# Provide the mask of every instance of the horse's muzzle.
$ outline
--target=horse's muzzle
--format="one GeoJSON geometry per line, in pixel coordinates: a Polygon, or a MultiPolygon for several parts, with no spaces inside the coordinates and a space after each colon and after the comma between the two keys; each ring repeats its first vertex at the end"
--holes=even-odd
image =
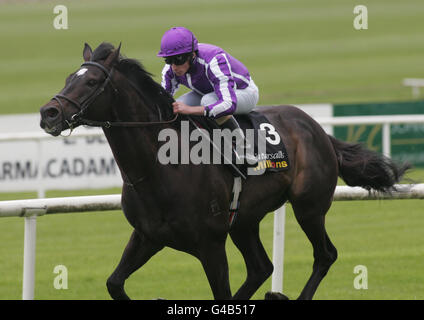
{"type": "Polygon", "coordinates": [[[53,105],[45,105],[40,109],[40,113],[41,117],[40,126],[45,132],[54,136],[58,136],[61,133],[62,129],[61,112],[59,108],[57,106],[53,105]]]}

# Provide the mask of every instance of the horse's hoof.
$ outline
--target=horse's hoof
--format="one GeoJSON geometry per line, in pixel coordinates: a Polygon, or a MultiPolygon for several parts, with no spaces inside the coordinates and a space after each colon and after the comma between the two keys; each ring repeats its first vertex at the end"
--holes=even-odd
{"type": "Polygon", "coordinates": [[[289,300],[289,298],[285,295],[281,293],[277,292],[273,292],[269,291],[265,294],[265,300],[289,300]]]}

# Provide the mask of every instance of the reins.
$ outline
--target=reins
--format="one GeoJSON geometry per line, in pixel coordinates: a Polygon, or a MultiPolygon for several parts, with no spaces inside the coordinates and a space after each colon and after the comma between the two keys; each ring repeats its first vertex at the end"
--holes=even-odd
{"type": "Polygon", "coordinates": [[[78,120],[80,124],[85,125],[96,127],[102,127],[106,128],[117,127],[140,127],[154,125],[161,125],[168,124],[172,123],[176,121],[178,117],[178,113],[170,120],[166,121],[144,122],[127,122],[121,121],[117,122],[113,121],[114,122],[108,121],[95,121],[81,118],[78,120]]]}

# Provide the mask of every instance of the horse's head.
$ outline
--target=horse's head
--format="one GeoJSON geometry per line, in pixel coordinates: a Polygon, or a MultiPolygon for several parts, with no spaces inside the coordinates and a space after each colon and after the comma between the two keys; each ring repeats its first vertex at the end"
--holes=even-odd
{"type": "Polygon", "coordinates": [[[83,52],[84,62],[78,70],[68,76],[65,86],[62,90],[40,109],[41,118],[40,127],[53,136],[58,136],[63,130],[72,129],[81,124],[79,120],[83,115],[85,119],[102,120],[111,118],[112,103],[114,94],[113,81],[114,67],[119,62],[120,50],[120,46],[113,51],[110,47],[102,53],[99,57],[93,57],[93,52],[89,45],[85,44],[83,52]]]}

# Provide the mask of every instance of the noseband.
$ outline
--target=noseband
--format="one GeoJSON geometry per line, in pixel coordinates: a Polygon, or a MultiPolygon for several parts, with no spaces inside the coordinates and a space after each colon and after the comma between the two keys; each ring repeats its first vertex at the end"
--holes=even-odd
{"type": "MultiPolygon", "coordinates": [[[[112,77],[114,73],[114,66],[110,71],[101,64],[93,61],[87,61],[82,64],[81,67],[86,66],[94,66],[105,72],[106,78],[100,86],[81,102],[72,99],[62,94],[55,95],[52,99],[58,102],[63,111],[63,106],[61,99],[65,100],[74,105],[79,111],[73,115],[70,120],[64,120],[68,125],[71,131],[79,125],[86,125],[96,127],[103,127],[107,128],[114,127],[140,127],[150,125],[168,124],[173,122],[177,119],[178,115],[177,113],[174,118],[168,121],[148,122],[124,122],[102,121],[96,121],[82,118],[83,114],[95,100],[100,95],[104,92],[106,87],[110,84],[116,94],[117,90],[113,84],[112,77]]],[[[127,79],[131,85],[140,96],[143,96],[139,89],[130,81],[127,79]]]]}

